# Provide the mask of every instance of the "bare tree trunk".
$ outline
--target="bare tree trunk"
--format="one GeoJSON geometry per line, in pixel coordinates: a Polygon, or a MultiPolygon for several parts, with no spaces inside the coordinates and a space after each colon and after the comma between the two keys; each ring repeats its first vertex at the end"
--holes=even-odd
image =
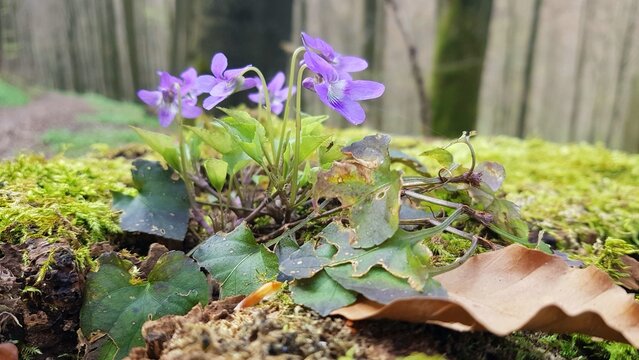
{"type": "Polygon", "coordinates": [[[140,89],[141,85],[140,80],[138,57],[137,34],[135,23],[135,9],[134,0],[122,0],[123,2],[124,19],[127,38],[127,45],[133,86],[135,90],[140,89]]]}
{"type": "Polygon", "coordinates": [[[529,96],[531,84],[532,74],[534,67],[534,52],[536,47],[540,15],[540,11],[542,4],[542,0],[535,0],[533,11],[533,16],[526,55],[524,74],[524,80],[522,96],[520,110],[518,115],[517,132],[517,136],[523,138],[525,134],[526,115],[527,115],[529,96]]]}
{"type": "Polygon", "coordinates": [[[451,136],[457,136],[463,131],[475,129],[476,123],[480,84],[493,0],[449,0],[437,2],[440,7],[437,32],[436,50],[433,73],[432,103],[433,131],[436,135],[451,136]]]}
{"type": "Polygon", "coordinates": [[[614,127],[624,123],[621,118],[621,108],[622,88],[624,84],[624,80],[627,76],[627,66],[630,59],[630,51],[632,48],[632,41],[637,19],[636,18],[637,10],[639,3],[638,1],[632,1],[629,6],[628,22],[624,31],[621,49],[621,55],[619,59],[619,65],[617,70],[614,93],[614,97],[611,117],[605,138],[606,140],[606,144],[611,145],[614,127]]]}

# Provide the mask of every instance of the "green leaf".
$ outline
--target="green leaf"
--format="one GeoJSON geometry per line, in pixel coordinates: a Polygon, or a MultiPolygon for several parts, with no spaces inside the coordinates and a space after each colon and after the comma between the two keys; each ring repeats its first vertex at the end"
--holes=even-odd
{"type": "Polygon", "coordinates": [[[361,294],[367,298],[382,304],[387,304],[397,299],[410,297],[425,296],[446,298],[447,294],[441,285],[435,280],[431,278],[427,279],[426,284],[423,291],[417,291],[410,286],[407,281],[396,277],[380,267],[375,267],[361,277],[356,277],[352,276],[352,270],[350,264],[346,264],[337,266],[324,268],[327,274],[344,288],[361,294]]]}
{"type": "Polygon", "coordinates": [[[207,176],[209,180],[213,186],[217,191],[221,191],[226,181],[226,177],[228,168],[228,164],[224,161],[219,159],[212,158],[204,161],[204,167],[206,171],[207,176]]]}
{"type": "Polygon", "coordinates": [[[348,156],[345,160],[333,163],[331,169],[319,173],[313,191],[313,196],[316,201],[322,198],[338,198],[343,206],[350,206],[350,217],[351,227],[355,230],[356,237],[353,241],[353,246],[367,248],[380,244],[393,235],[399,226],[399,218],[401,179],[400,173],[390,169],[390,158],[388,150],[390,139],[387,135],[366,136],[362,141],[356,142],[341,150],[348,156]]]}
{"type": "Polygon", "coordinates": [[[352,266],[351,274],[355,277],[360,277],[366,274],[374,267],[379,265],[398,278],[407,279],[410,286],[418,291],[422,291],[430,275],[431,267],[421,246],[426,239],[441,232],[462,214],[462,210],[458,210],[437,226],[413,232],[412,233],[399,228],[393,236],[383,243],[373,248],[367,249],[361,249],[355,248],[351,245],[353,236],[351,229],[347,229],[336,222],[331,223],[318,235],[338,249],[337,253],[332,257],[330,262],[322,264],[323,267],[340,265],[349,262],[352,266]]]}
{"type": "Polygon", "coordinates": [[[214,124],[210,128],[205,129],[194,127],[188,127],[192,132],[210,146],[222,155],[222,160],[228,164],[227,171],[230,176],[234,175],[248,164],[251,159],[243,150],[236,141],[234,137],[230,135],[228,130],[220,124],[214,124]]]}
{"type": "Polygon", "coordinates": [[[246,154],[259,164],[264,166],[264,154],[262,145],[266,145],[267,141],[265,134],[265,129],[259,121],[250,116],[247,112],[243,111],[222,108],[218,108],[230,116],[225,118],[221,119],[221,124],[227,129],[229,133],[246,154]]]}
{"type": "Polygon", "coordinates": [[[113,207],[123,212],[120,218],[120,225],[123,230],[129,232],[140,232],[154,235],[173,240],[182,241],[186,233],[189,219],[189,203],[185,185],[179,177],[175,177],[172,170],[165,170],[160,163],[139,159],[133,162],[132,176],[134,185],[138,191],[138,195],[134,197],[114,192],[113,201],[113,207]]]}
{"type": "Polygon", "coordinates": [[[493,215],[493,221],[496,226],[509,233],[525,241],[529,247],[528,238],[529,229],[527,224],[521,217],[517,205],[507,200],[495,198],[491,205],[485,210],[493,215]]]}
{"type": "Polygon", "coordinates": [[[429,177],[431,176],[428,171],[425,165],[423,164],[416,158],[399,150],[391,149],[390,152],[391,161],[394,163],[400,163],[412,169],[419,174],[423,176],[429,177]]]}
{"type": "Polygon", "coordinates": [[[129,271],[133,265],[129,262],[121,259],[113,253],[105,254],[99,258],[100,266],[98,272],[88,274],[85,299],[80,314],[81,329],[87,339],[94,332],[105,332],[113,342],[107,341],[99,353],[106,357],[109,352],[113,354],[111,358],[120,359],[128,355],[131,348],[145,345],[140,330],[145,321],[172,314],[183,315],[198,303],[204,305],[209,301],[209,288],[205,276],[194,261],[180,252],[171,251],[161,256],[157,263],[148,276],[148,281],[134,281],[129,271]]]}
{"type": "Polygon", "coordinates": [[[316,135],[318,136],[310,135],[305,135],[307,136],[302,136],[301,140],[300,149],[300,161],[306,160],[316,150],[329,139],[333,136],[331,135],[316,135]]]}
{"type": "Polygon", "coordinates": [[[291,286],[291,295],[295,303],[301,304],[314,310],[324,317],[334,310],[352,304],[357,298],[355,293],[345,289],[325,273],[325,271],[321,271],[312,278],[308,279],[296,280],[291,286]]]}
{"type": "Polygon", "coordinates": [[[221,154],[228,154],[239,147],[234,142],[231,136],[225,128],[218,124],[213,123],[210,128],[186,127],[192,132],[215,150],[221,154]]]}
{"type": "MultiPolygon", "coordinates": [[[[324,266],[331,262],[330,258],[332,254],[328,256],[321,256],[317,253],[313,242],[310,241],[305,243],[297,250],[292,253],[286,258],[280,261],[279,270],[286,275],[290,276],[297,279],[310,278],[322,270],[324,266]]],[[[332,249],[332,246],[326,244],[322,246],[328,246],[332,249]]],[[[320,254],[324,251],[320,250],[320,254]]]]}
{"type": "Polygon", "coordinates": [[[178,171],[181,169],[180,160],[180,152],[178,147],[173,138],[164,134],[133,127],[133,128],[146,144],[159,154],[160,154],[169,166],[178,171]]]}
{"type": "Polygon", "coordinates": [[[436,161],[444,168],[448,168],[452,165],[453,161],[453,155],[448,151],[442,148],[435,148],[424,152],[420,155],[428,157],[436,161]]]}
{"type": "Polygon", "coordinates": [[[194,249],[192,257],[211,274],[211,276],[221,284],[220,294],[221,298],[238,295],[248,295],[265,282],[274,279],[278,273],[278,260],[275,254],[262,245],[257,243],[252,233],[244,222],[233,231],[225,235],[214,235],[194,249]]]}
{"type": "Polygon", "coordinates": [[[331,142],[325,146],[320,146],[318,151],[319,155],[319,159],[321,167],[325,169],[330,167],[334,161],[340,160],[344,158],[344,154],[341,152],[340,147],[332,142],[331,142]]]}

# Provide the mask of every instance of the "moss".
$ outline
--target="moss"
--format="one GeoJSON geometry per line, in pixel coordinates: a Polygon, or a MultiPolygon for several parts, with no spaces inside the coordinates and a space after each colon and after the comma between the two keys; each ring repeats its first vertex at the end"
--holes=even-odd
{"type": "Polygon", "coordinates": [[[22,155],[14,160],[0,162],[1,185],[0,190],[0,242],[20,243],[30,238],[46,238],[50,241],[65,240],[72,244],[86,244],[106,239],[109,235],[120,233],[117,213],[110,208],[111,191],[124,191],[130,176],[130,165],[120,160],[107,160],[90,157],[74,160],[58,157],[48,160],[36,155],[22,155]]]}
{"type": "MultiPolygon", "coordinates": [[[[556,144],[536,139],[524,140],[507,137],[492,138],[476,137],[473,142],[479,161],[497,161],[506,168],[506,179],[502,187],[507,198],[520,206],[523,218],[532,224],[563,241],[562,246],[566,248],[577,248],[581,242],[593,242],[598,238],[615,237],[639,246],[639,160],[639,156],[606,149],[601,145],[575,144],[556,144]]],[[[448,144],[444,140],[427,143],[408,138],[394,137],[392,145],[411,155],[417,156],[424,151],[433,147],[448,144]]],[[[471,159],[464,145],[456,145],[448,149],[454,154],[456,163],[468,164],[471,159]]],[[[356,137],[358,133],[352,132],[348,137],[356,137]]]]}
{"type": "MultiPolygon", "coordinates": [[[[426,243],[433,254],[433,266],[439,266],[451,263],[464,254],[469,248],[471,243],[470,240],[448,233],[442,233],[433,237],[426,243]]],[[[483,248],[478,246],[476,253],[480,253],[487,251],[483,248]]]]}
{"type": "Polygon", "coordinates": [[[560,356],[571,359],[617,360],[634,359],[639,358],[639,351],[629,345],[615,342],[594,340],[587,336],[577,334],[569,335],[546,335],[539,338],[538,343],[543,345],[549,349],[556,351],[560,356]]]}
{"type": "Polygon", "coordinates": [[[0,106],[18,106],[27,104],[29,101],[29,97],[24,91],[19,88],[12,85],[0,79],[0,106]]]}
{"type": "Polygon", "coordinates": [[[575,257],[583,261],[587,265],[594,265],[608,273],[613,280],[617,281],[624,277],[628,276],[623,270],[627,267],[622,260],[621,257],[625,255],[638,254],[639,250],[632,245],[620,239],[608,238],[603,242],[599,240],[594,245],[584,244],[583,247],[575,257]]]}

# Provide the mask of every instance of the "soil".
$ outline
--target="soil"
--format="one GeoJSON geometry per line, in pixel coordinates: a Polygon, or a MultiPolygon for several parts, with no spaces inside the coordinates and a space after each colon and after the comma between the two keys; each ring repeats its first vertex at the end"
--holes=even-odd
{"type": "Polygon", "coordinates": [[[9,158],[25,150],[40,152],[46,151],[45,145],[42,141],[42,136],[48,129],[63,128],[74,130],[84,128],[89,124],[81,124],[74,121],[79,115],[91,113],[94,111],[88,103],[80,98],[53,92],[48,92],[33,98],[27,105],[12,107],[0,107],[0,131],[3,135],[0,139],[0,159],[9,158]]]}

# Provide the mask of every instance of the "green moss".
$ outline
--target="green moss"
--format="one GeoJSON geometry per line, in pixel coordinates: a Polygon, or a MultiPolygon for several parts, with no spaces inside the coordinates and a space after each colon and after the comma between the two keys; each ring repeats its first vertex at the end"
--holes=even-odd
{"type": "Polygon", "coordinates": [[[87,153],[96,144],[104,144],[113,147],[121,146],[127,144],[140,142],[140,139],[135,132],[130,129],[124,128],[104,128],[97,131],[96,130],[75,132],[67,129],[52,129],[47,131],[42,137],[44,143],[49,146],[56,152],[63,152],[68,156],[78,156],[87,153]]]}
{"type": "MultiPolygon", "coordinates": [[[[560,246],[577,248],[581,242],[614,237],[639,245],[639,168],[639,156],[606,149],[600,145],[576,144],[556,144],[536,139],[524,140],[507,137],[484,138],[476,137],[473,142],[479,161],[497,161],[506,168],[506,179],[502,188],[507,198],[521,206],[521,212],[524,219],[559,239],[565,240],[560,246]]],[[[448,141],[420,142],[412,138],[393,138],[392,146],[400,147],[404,151],[415,156],[432,147],[445,145],[448,141]]],[[[456,145],[448,149],[454,154],[456,163],[469,164],[470,158],[466,146],[456,145]]],[[[356,136],[357,132],[349,135],[356,136]]]]}
{"type": "Polygon", "coordinates": [[[0,79],[0,107],[9,106],[18,106],[22,105],[27,104],[29,100],[29,96],[25,92],[19,88],[12,85],[0,79]]]}
{"type": "Polygon", "coordinates": [[[581,260],[588,265],[594,265],[608,273],[613,280],[617,281],[624,277],[628,276],[623,270],[627,267],[620,258],[623,256],[639,253],[639,250],[632,245],[620,239],[608,238],[605,242],[599,241],[592,245],[583,243],[583,247],[575,257],[581,260]]]}
{"type": "Polygon", "coordinates": [[[22,155],[14,160],[0,162],[1,185],[0,190],[0,242],[19,243],[31,238],[45,237],[51,241],[65,240],[72,244],[86,244],[105,239],[109,235],[119,233],[118,216],[110,207],[111,191],[123,191],[129,179],[130,165],[124,161],[100,159],[91,157],[75,160],[58,157],[48,160],[36,155],[22,155]]]}
{"type": "MultiPolygon", "coordinates": [[[[470,248],[471,241],[453,234],[447,233],[442,233],[431,238],[427,243],[428,248],[433,252],[433,266],[439,266],[451,263],[464,254],[470,248]]],[[[487,251],[479,246],[476,253],[487,251]]]]}
{"type": "Polygon", "coordinates": [[[618,360],[635,359],[639,358],[639,353],[636,349],[629,345],[615,342],[605,341],[596,341],[587,336],[575,334],[573,335],[555,335],[546,335],[539,338],[538,342],[549,349],[555,351],[561,356],[570,359],[618,360]]]}

